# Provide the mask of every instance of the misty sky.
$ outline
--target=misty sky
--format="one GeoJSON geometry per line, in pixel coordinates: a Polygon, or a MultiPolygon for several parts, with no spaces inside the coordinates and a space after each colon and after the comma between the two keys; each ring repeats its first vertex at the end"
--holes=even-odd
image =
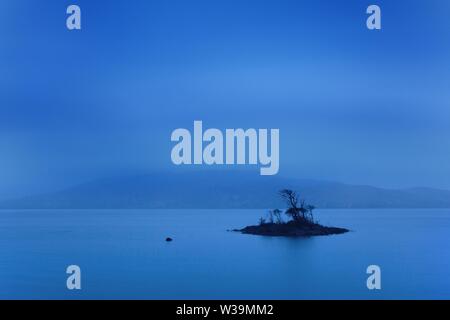
{"type": "Polygon", "coordinates": [[[124,1],[74,0],[70,1],[2,0],[0,6],[0,198],[54,190],[101,177],[162,170],[177,172],[170,159],[170,133],[177,128],[192,128],[193,120],[202,120],[205,127],[226,128],[280,128],[280,175],[396,188],[419,186],[450,188],[450,2],[439,0],[380,1],[220,0],[142,0],[124,1]],[[382,31],[370,31],[365,27],[366,7],[374,2],[382,8],[382,31]],[[82,31],[66,30],[66,9],[69,4],[79,4],[82,10],[82,31]]]}

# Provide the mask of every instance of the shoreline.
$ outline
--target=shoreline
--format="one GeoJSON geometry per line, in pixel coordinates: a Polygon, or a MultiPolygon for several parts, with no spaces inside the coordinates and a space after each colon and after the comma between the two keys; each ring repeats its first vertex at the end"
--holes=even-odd
{"type": "Polygon", "coordinates": [[[317,223],[311,224],[300,224],[293,222],[286,223],[279,224],[275,223],[269,223],[258,225],[244,227],[243,229],[236,229],[232,231],[244,234],[258,235],[265,236],[288,237],[303,237],[322,236],[343,234],[349,232],[350,230],[344,228],[323,226],[317,223]]]}

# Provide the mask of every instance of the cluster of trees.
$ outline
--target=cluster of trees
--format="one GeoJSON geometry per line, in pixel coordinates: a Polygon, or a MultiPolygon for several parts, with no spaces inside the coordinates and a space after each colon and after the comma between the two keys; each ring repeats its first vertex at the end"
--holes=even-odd
{"type": "MultiPolygon", "coordinates": [[[[298,223],[307,224],[315,223],[313,212],[315,208],[315,206],[306,203],[306,201],[299,198],[299,197],[295,191],[288,189],[284,189],[279,192],[279,194],[285,201],[288,207],[284,212],[290,219],[290,220],[298,223]]],[[[269,216],[268,220],[261,218],[260,220],[260,224],[271,223],[281,224],[285,223],[282,216],[283,211],[278,209],[274,209],[269,211],[269,216]]]]}

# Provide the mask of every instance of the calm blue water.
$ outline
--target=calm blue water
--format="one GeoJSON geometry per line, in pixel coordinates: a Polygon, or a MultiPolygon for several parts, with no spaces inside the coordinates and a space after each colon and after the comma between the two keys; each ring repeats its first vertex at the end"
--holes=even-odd
{"type": "Polygon", "coordinates": [[[450,298],[450,210],[320,210],[316,213],[321,223],[350,228],[353,232],[342,235],[304,239],[272,238],[238,234],[226,230],[254,224],[265,210],[126,210],[16,211],[0,211],[0,298],[126,298],[229,299],[381,298],[450,298]],[[382,291],[374,292],[366,288],[366,266],[377,263],[382,269],[382,291]],[[66,290],[66,267],[73,263],[82,268],[82,290],[78,292],[66,290]],[[168,235],[175,240],[169,244],[164,241],[168,235]]]}

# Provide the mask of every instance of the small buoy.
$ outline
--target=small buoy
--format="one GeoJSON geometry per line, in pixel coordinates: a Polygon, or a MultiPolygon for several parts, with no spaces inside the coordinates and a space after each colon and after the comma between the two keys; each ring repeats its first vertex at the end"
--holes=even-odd
{"type": "Polygon", "coordinates": [[[166,240],[166,242],[170,242],[174,240],[173,239],[169,237],[167,237],[166,240]]]}

